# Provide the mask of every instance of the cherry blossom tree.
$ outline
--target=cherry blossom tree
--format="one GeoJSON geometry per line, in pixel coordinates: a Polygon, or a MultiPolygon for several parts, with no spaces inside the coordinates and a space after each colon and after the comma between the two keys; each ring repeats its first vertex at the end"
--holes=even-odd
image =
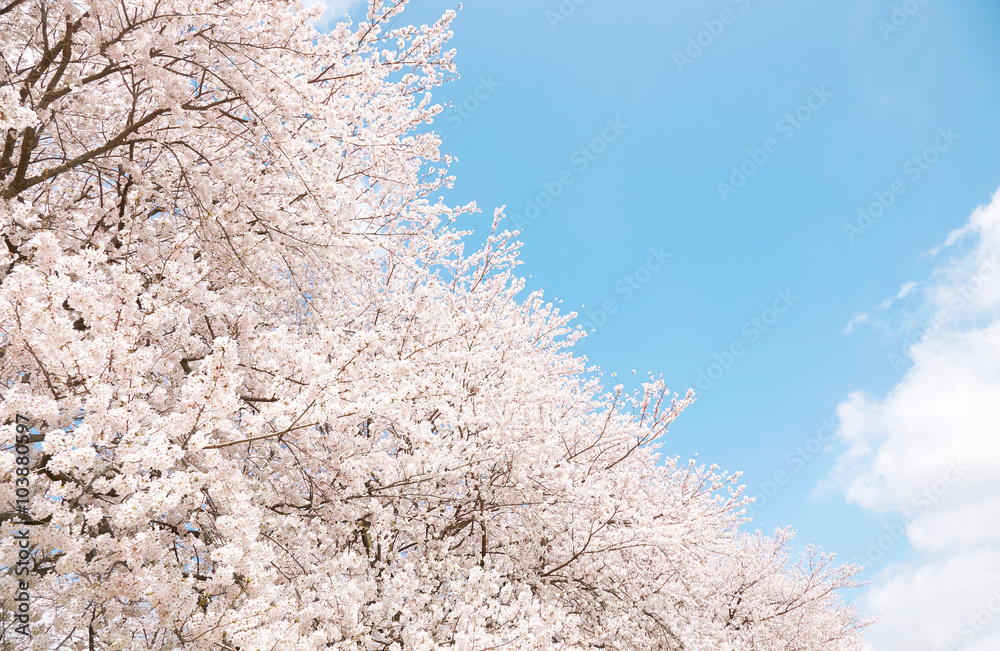
{"type": "Polygon", "coordinates": [[[690,402],[651,378],[637,394],[606,388],[572,347],[581,334],[559,310],[514,274],[518,245],[497,211],[486,243],[467,253],[455,219],[478,208],[445,204],[449,162],[429,125],[440,110],[429,92],[454,74],[449,12],[430,27],[399,26],[404,3],[371,2],[364,22],[316,33],[317,10],[279,0],[0,0],[0,416],[6,421],[0,464],[0,634],[10,649],[584,649],[859,650],[863,623],[836,593],[859,571],[811,548],[791,559],[788,530],[769,537],[741,531],[745,503],[734,476],[656,453],[667,427],[690,402]],[[31,639],[14,631],[16,534],[30,531],[31,639]],[[28,419],[30,505],[17,511],[15,426],[28,419]]]}

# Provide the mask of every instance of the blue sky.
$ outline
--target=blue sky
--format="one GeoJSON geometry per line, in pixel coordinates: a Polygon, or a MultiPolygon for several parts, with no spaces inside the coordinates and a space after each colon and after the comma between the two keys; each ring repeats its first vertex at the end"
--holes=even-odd
{"type": "MultiPolygon", "coordinates": [[[[899,385],[908,372],[888,355],[907,348],[893,328],[860,323],[845,335],[851,318],[897,294],[904,283],[933,277],[938,260],[923,254],[943,241],[1000,187],[1000,4],[989,0],[849,0],[831,3],[772,0],[612,3],[595,0],[466,2],[453,25],[460,79],[435,93],[439,101],[453,103],[433,126],[457,160],[454,202],[476,200],[484,211],[460,226],[487,228],[495,206],[506,205],[511,225],[522,228],[522,274],[591,324],[604,320],[580,350],[607,372],[663,375],[675,391],[701,387],[700,398],[672,427],[664,451],[743,471],[749,493],[766,497],[763,486],[784,471],[788,481],[760,504],[754,522],[766,531],[785,524],[845,560],[859,559],[895,516],[848,502],[842,490],[817,490],[848,446],[842,441],[817,449],[827,427],[839,429],[837,408],[856,390],[882,395],[899,385]]],[[[413,0],[405,20],[427,24],[456,3],[413,0]]],[[[904,538],[871,566],[868,578],[914,553],[904,538]]]]}

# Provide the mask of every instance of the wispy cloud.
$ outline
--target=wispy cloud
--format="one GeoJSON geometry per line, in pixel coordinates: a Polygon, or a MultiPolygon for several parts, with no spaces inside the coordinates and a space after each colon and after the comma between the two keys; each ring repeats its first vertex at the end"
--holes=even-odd
{"type": "Polygon", "coordinates": [[[861,324],[866,323],[870,320],[870,314],[859,312],[853,315],[851,319],[843,329],[842,333],[846,335],[852,333],[856,326],[861,324]]]}
{"type": "MultiPolygon", "coordinates": [[[[910,296],[920,285],[914,281],[908,281],[902,285],[895,295],[884,300],[873,308],[873,312],[886,312],[895,303],[910,296]]],[[[859,312],[854,314],[842,331],[843,334],[851,334],[857,325],[872,322],[872,313],[859,312]]]]}

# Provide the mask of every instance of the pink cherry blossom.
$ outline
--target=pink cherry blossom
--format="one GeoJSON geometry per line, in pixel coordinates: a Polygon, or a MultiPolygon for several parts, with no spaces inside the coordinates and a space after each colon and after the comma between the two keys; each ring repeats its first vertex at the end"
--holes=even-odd
{"type": "MultiPolygon", "coordinates": [[[[0,633],[11,648],[251,650],[374,649],[637,649],[842,651],[860,649],[863,621],[836,596],[858,571],[812,549],[790,560],[788,531],[768,537],[741,532],[743,497],[736,476],[656,453],[667,427],[691,401],[651,378],[638,395],[604,388],[572,346],[581,334],[555,306],[514,274],[519,246],[497,212],[486,244],[468,253],[453,220],[478,208],[448,205],[439,196],[453,182],[439,138],[427,126],[440,111],[430,91],[454,75],[449,14],[421,29],[400,22],[404,2],[371,1],[366,20],[319,35],[311,25],[320,10],[275,0],[0,0],[0,258],[0,391],[4,441],[13,441],[17,413],[30,419],[32,429],[30,518],[15,514],[14,448],[0,452],[0,566],[13,567],[15,531],[31,529],[32,639],[13,632],[8,600],[0,605],[0,633]]],[[[16,576],[0,577],[0,597],[14,594],[16,576]]]]}

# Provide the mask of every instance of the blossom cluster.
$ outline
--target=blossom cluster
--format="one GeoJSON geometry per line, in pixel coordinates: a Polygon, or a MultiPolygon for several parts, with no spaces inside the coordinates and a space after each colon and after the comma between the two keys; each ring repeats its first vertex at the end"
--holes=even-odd
{"type": "MultiPolygon", "coordinates": [[[[470,253],[454,221],[478,208],[445,204],[449,159],[428,124],[440,111],[430,91],[454,75],[453,51],[446,49],[453,12],[422,28],[401,25],[404,2],[371,1],[364,21],[316,33],[317,9],[275,0],[0,0],[0,103],[4,133],[0,169],[0,420],[26,413],[39,433],[31,462],[32,648],[290,650],[331,649],[859,649],[862,621],[835,596],[858,570],[811,549],[791,560],[787,530],[770,537],[740,533],[744,500],[733,475],[657,454],[658,439],[694,397],[676,395],[652,377],[637,395],[604,387],[572,350],[582,331],[514,273],[519,247],[497,211],[487,241],[470,253]]],[[[15,536],[15,457],[0,452],[0,538],[15,536]]],[[[13,594],[15,576],[0,575],[0,595],[13,594]]],[[[0,548],[0,566],[12,567],[11,545],[0,548]]],[[[0,605],[0,628],[12,622],[7,602],[0,605]]]]}

